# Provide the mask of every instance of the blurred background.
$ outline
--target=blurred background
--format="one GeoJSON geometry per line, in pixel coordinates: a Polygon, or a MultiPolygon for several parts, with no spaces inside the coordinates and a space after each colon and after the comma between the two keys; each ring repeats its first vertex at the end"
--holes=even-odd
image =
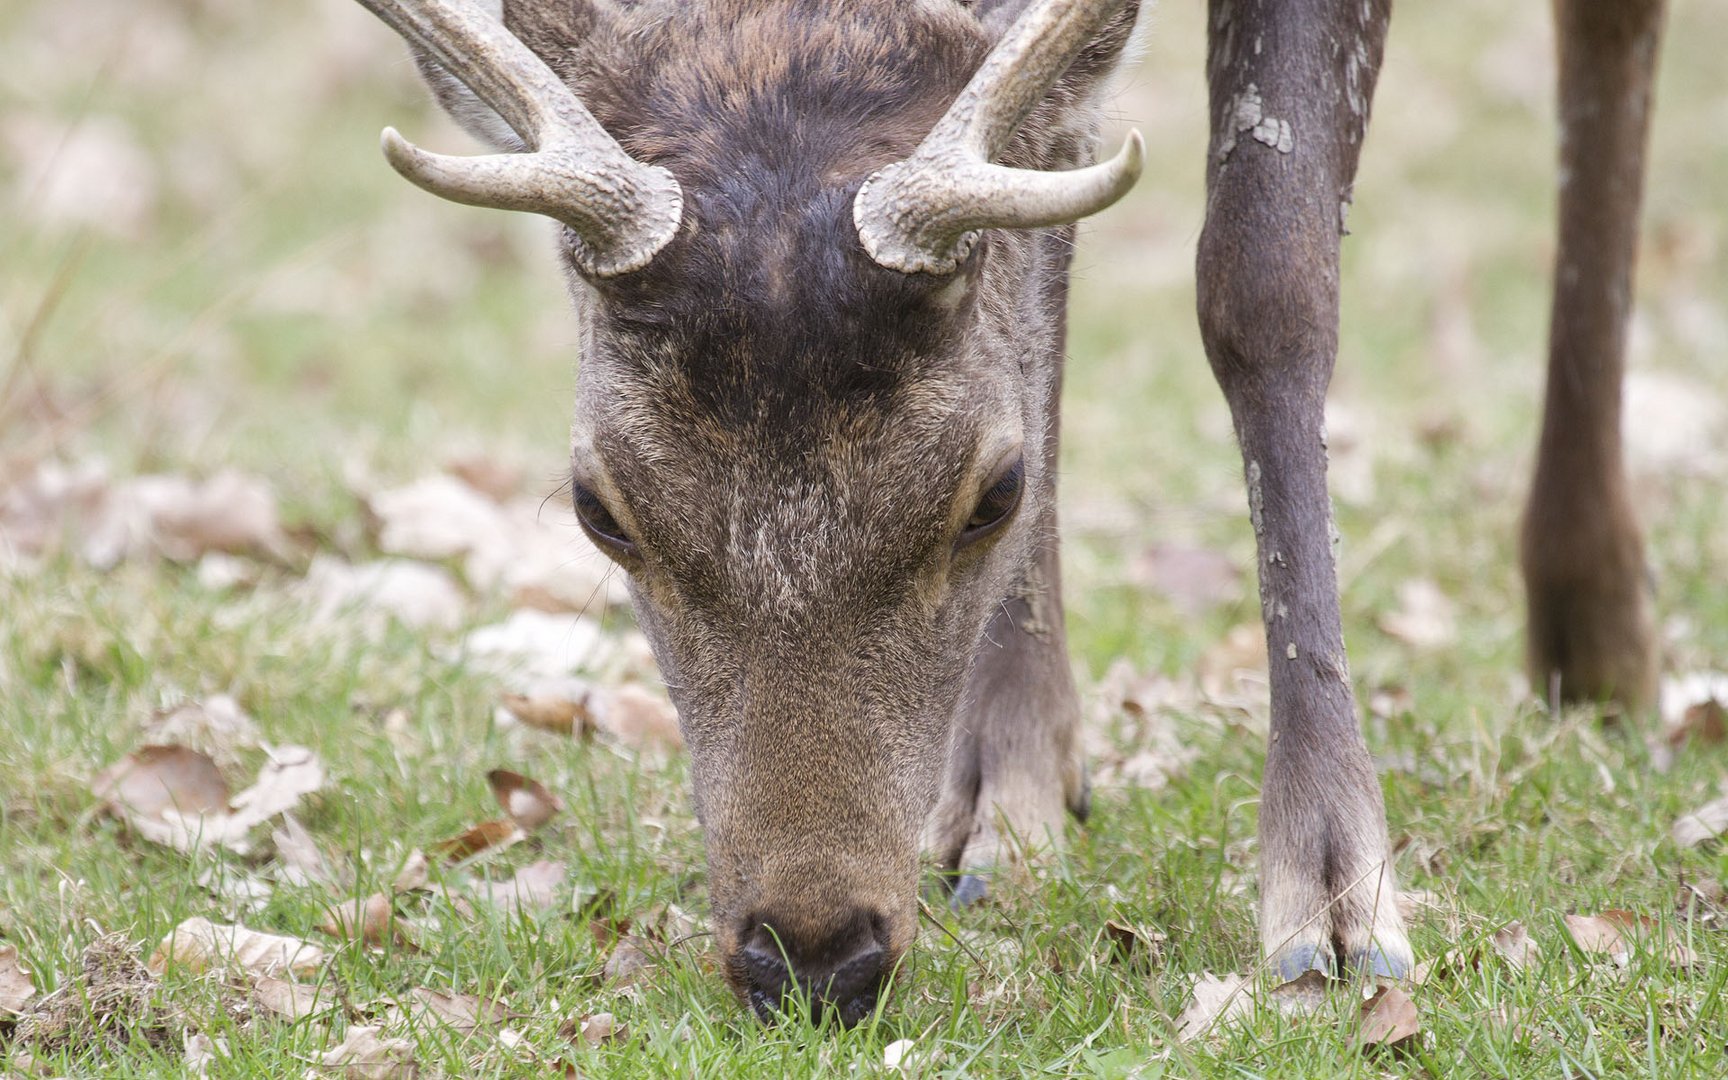
{"type": "MultiPolygon", "coordinates": [[[[98,0],[10,0],[0,13],[0,444],[9,463],[97,455],[118,473],[234,465],[269,475],[293,520],[331,513],[353,463],[390,476],[475,445],[523,464],[551,490],[561,466],[575,334],[541,221],[444,205],[398,180],[376,152],[377,130],[394,123],[425,145],[459,151],[472,145],[430,106],[398,41],[349,0],[238,7],[190,0],[140,0],[117,9],[98,0]]],[[[1535,432],[1553,238],[1553,44],[1546,5],[1462,0],[1446,5],[1405,5],[1396,15],[1345,248],[1344,334],[1334,400],[1338,496],[1362,515],[1348,540],[1494,581],[1510,616],[1513,585],[1504,554],[1535,432]],[[1467,511],[1440,538],[1418,523],[1455,520],[1446,510],[1467,511]],[[1448,483],[1428,484],[1442,458],[1448,483]]],[[[1192,253],[1200,222],[1205,109],[1201,5],[1169,2],[1148,16],[1145,59],[1126,76],[1117,112],[1147,135],[1151,166],[1135,193],[1088,226],[1079,258],[1068,410],[1067,494],[1075,597],[1103,594],[1099,648],[1178,662],[1182,647],[1130,642],[1109,591],[1133,577],[1150,540],[1247,550],[1227,415],[1205,367],[1193,315],[1192,253]]],[[[1720,492],[1723,390],[1728,383],[1728,266],[1722,251],[1728,181],[1728,99],[1717,45],[1728,38],[1728,3],[1677,4],[1662,66],[1632,347],[1631,444],[1650,515],[1666,515],[1693,490],[1720,492]]],[[[1656,564],[1721,558],[1718,540],[1658,530],[1656,564]]]]}

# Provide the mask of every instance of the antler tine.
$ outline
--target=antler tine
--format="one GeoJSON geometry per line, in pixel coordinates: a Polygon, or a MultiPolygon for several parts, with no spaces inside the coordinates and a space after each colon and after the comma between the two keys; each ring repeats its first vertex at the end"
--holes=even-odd
{"type": "Polygon", "coordinates": [[[1006,168],[991,163],[1077,55],[1122,6],[1125,0],[1037,0],[997,42],[973,78],[911,156],[877,171],[862,185],[854,205],[854,221],[866,250],[879,265],[902,272],[951,273],[975,244],[978,230],[991,227],[1028,228],[1074,222],[1115,202],[1138,180],[1145,152],[1139,132],[1131,132],[1121,150],[1110,161],[1075,170],[1052,172],[1006,168]]]}
{"type": "Polygon", "coordinates": [[[607,278],[644,267],[677,231],[682,215],[682,191],[668,170],[634,160],[605,130],[569,88],[538,56],[506,29],[499,20],[469,0],[359,0],[369,10],[411,42],[427,50],[450,72],[498,113],[530,148],[528,153],[455,157],[424,152],[388,127],[382,135],[383,151],[394,168],[411,182],[436,195],[464,204],[540,213],[560,221],[577,235],[577,262],[590,277],[607,278]]]}

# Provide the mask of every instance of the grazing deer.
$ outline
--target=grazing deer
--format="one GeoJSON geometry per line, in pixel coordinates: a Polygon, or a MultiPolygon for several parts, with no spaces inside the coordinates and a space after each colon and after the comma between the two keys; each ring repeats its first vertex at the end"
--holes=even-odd
{"type": "MultiPolygon", "coordinates": [[[[621,566],[679,712],[689,748],[718,949],[729,983],[765,1018],[797,987],[848,1023],[866,1015],[915,934],[921,847],[953,873],[955,903],[977,899],[1008,838],[1052,839],[1089,805],[1060,603],[1055,470],[1072,224],[1122,196],[1141,170],[1139,135],[1096,164],[1101,96],[1133,30],[1136,0],[506,0],[499,12],[465,0],[360,0],[407,39],[445,109],[500,152],[470,159],[432,155],[386,129],[384,153],[404,177],[446,199],[551,216],[582,328],[571,460],[574,506],[590,539],[621,566]]],[[[1327,500],[1323,405],[1337,341],[1338,246],[1385,35],[1390,0],[1211,0],[1209,203],[1198,259],[1202,335],[1242,444],[1271,662],[1272,723],[1260,815],[1262,929],[1267,956],[1287,979],[1309,969],[1408,974],[1412,954],[1395,907],[1380,789],[1357,722],[1342,640],[1327,500]]],[[[1618,388],[1658,2],[1561,0],[1566,176],[1547,419],[1524,542],[1534,676],[1568,695],[1646,703],[1651,691],[1651,615],[1619,463],[1618,388]]]]}

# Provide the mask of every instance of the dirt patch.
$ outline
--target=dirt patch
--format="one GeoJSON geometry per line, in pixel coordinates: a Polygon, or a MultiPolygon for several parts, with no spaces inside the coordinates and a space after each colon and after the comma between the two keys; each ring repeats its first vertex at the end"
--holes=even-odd
{"type": "Polygon", "coordinates": [[[178,1053],[183,1025],[178,1011],[156,999],[157,982],[145,966],[135,945],[120,933],[98,937],[83,951],[80,974],[75,980],[39,1000],[19,1020],[14,1034],[18,1045],[46,1058],[72,1048],[85,1052],[100,1044],[118,1052],[139,1041],[168,1052],[178,1053]]]}

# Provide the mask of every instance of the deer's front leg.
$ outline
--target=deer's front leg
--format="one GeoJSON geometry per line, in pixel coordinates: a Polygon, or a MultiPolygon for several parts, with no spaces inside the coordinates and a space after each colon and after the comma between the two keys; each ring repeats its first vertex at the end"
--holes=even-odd
{"type": "Polygon", "coordinates": [[[1250,514],[1257,538],[1260,595],[1271,663],[1271,730],[1259,815],[1262,940],[1277,974],[1290,979],[1309,969],[1334,972],[1347,967],[1400,977],[1411,971],[1412,953],[1396,908],[1381,790],[1357,721],[1342,634],[1326,477],[1324,403],[1337,345],[1339,239],[1388,15],[1387,1],[1288,0],[1282,4],[1211,3],[1209,70],[1214,128],[1208,167],[1208,211],[1198,257],[1199,315],[1209,359],[1231,408],[1244,461],[1250,514]]]}
{"type": "MultiPolygon", "coordinates": [[[[952,902],[959,907],[985,896],[987,871],[1028,850],[1059,844],[1069,812],[1083,818],[1088,810],[1088,794],[1078,732],[1080,706],[1067,655],[1061,605],[1057,551],[1053,539],[1036,557],[1013,594],[1005,599],[982,640],[955,723],[948,773],[941,798],[926,827],[926,846],[945,870],[955,872],[952,902]]],[[[1054,537],[1054,520],[1038,532],[1054,537]]]]}

